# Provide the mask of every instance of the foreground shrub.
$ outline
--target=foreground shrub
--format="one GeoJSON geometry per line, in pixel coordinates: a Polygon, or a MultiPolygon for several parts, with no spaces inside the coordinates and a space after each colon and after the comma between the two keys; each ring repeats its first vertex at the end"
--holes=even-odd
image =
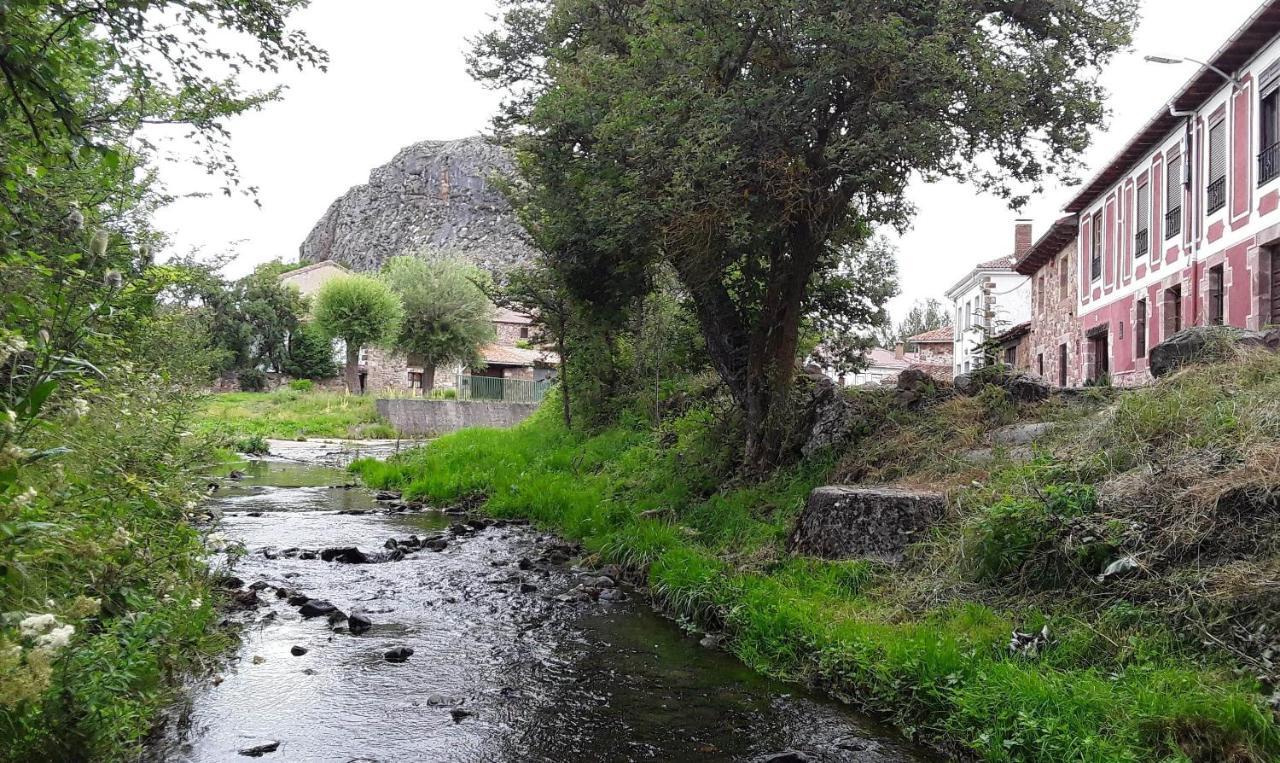
{"type": "Polygon", "coordinates": [[[251,368],[246,369],[242,369],[237,372],[237,381],[239,389],[243,392],[261,392],[266,390],[267,386],[267,375],[262,370],[251,368]]]}

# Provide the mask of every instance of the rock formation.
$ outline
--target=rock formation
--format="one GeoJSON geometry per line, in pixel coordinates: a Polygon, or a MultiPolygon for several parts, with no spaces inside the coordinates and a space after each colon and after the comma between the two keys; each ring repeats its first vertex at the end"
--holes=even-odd
{"type": "Polygon", "coordinates": [[[507,151],[479,136],[451,141],[423,141],[401,150],[390,162],[371,171],[369,182],[352,188],[332,204],[299,248],[302,262],[315,262],[331,259],[357,271],[376,270],[388,257],[430,249],[462,255],[490,273],[500,274],[531,258],[534,250],[494,181],[514,174],[513,160],[507,151]]]}

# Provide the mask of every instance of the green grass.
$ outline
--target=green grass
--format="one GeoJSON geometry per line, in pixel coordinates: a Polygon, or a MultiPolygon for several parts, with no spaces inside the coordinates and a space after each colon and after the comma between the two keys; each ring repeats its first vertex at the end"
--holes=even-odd
{"type": "Polygon", "coordinates": [[[320,438],[347,438],[369,439],[395,437],[395,431],[378,418],[373,397],[351,395],[339,392],[278,390],[273,392],[253,393],[240,392],[211,394],[206,400],[199,418],[198,431],[205,433],[217,433],[232,439],[253,436],[281,439],[320,438]]]}
{"type": "MultiPolygon", "coordinates": [[[[1038,603],[1002,595],[999,578],[1036,551],[1047,514],[1038,511],[1021,523],[1018,504],[990,514],[988,526],[1010,537],[1010,558],[1002,557],[989,534],[978,538],[990,587],[961,582],[962,595],[920,595],[971,576],[955,553],[976,531],[963,523],[943,527],[931,545],[947,551],[924,555],[928,563],[891,571],[869,562],[835,562],[791,558],[782,548],[807,492],[830,476],[832,463],[812,463],[781,472],[764,484],[724,485],[723,465],[708,456],[709,413],[696,407],[659,434],[629,422],[590,436],[566,431],[554,418],[554,401],[514,431],[470,430],[452,434],[387,463],[365,460],[352,466],[371,486],[403,489],[409,498],[446,502],[482,492],[493,515],[526,517],[577,540],[602,559],[642,570],[655,597],[676,617],[727,631],[733,652],[756,670],[799,681],[814,682],[890,718],[905,731],[989,761],[1091,761],[1275,760],[1280,754],[1280,735],[1253,682],[1236,677],[1222,659],[1189,646],[1141,608],[1096,611],[1075,605],[1073,594],[1038,603]],[[1039,657],[1012,656],[1006,647],[1013,629],[1035,630],[1048,623],[1054,644],[1039,657]],[[639,516],[648,509],[673,510],[675,523],[639,516]]],[[[961,433],[961,447],[981,434],[971,428],[990,401],[956,401],[936,419],[885,412],[855,467],[863,472],[916,478],[937,468],[912,453],[908,464],[894,461],[911,449],[888,438],[942,443],[946,425],[961,433]]],[[[1089,511],[1092,495],[1064,487],[1051,510],[1089,511]]],[[[931,463],[947,456],[935,450],[931,463]]]]}

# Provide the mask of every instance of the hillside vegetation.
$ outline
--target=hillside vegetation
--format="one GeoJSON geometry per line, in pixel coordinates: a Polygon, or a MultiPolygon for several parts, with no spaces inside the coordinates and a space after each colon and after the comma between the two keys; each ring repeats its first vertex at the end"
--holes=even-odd
{"type": "Polygon", "coordinates": [[[889,717],[906,733],[989,761],[1269,761],[1280,757],[1280,736],[1269,700],[1280,548],[1280,357],[1261,353],[1187,370],[1144,391],[1018,406],[993,386],[968,399],[941,392],[918,410],[897,409],[885,390],[850,391],[867,425],[861,437],[842,453],[807,460],[758,483],[735,479],[734,424],[721,390],[705,378],[667,385],[662,423],[655,429],[637,408],[594,434],[567,430],[554,416],[555,402],[514,431],[470,430],[447,436],[387,463],[364,461],[352,466],[370,485],[445,504],[482,493],[494,515],[527,517],[583,543],[599,560],[625,564],[683,624],[726,633],[728,648],[757,670],[815,684],[889,717]],[[867,560],[829,561],[788,555],[784,541],[811,487],[833,480],[934,486],[948,495],[948,517],[895,568],[867,560]],[[1022,420],[1049,420],[1059,425],[1031,454],[997,449],[987,462],[968,455],[992,428],[1022,420]],[[1013,631],[1034,634],[1047,627],[1048,640],[1040,649],[1010,650],[1013,631]]]}

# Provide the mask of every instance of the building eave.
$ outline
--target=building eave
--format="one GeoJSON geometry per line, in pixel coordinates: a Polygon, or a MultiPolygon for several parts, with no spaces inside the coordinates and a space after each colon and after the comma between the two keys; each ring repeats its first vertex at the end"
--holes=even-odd
{"type": "Polygon", "coordinates": [[[1072,214],[1060,218],[1041,236],[1015,265],[1014,270],[1021,275],[1030,276],[1052,260],[1078,236],[1078,215],[1072,214]]]}

